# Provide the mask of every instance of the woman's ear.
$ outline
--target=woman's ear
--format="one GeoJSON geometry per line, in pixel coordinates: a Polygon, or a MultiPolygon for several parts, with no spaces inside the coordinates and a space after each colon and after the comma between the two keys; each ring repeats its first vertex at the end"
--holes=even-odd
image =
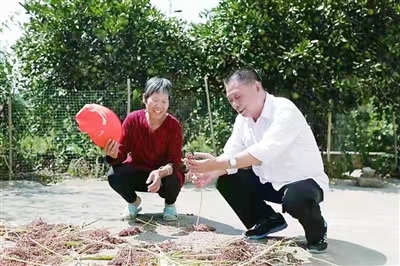
{"type": "Polygon", "coordinates": [[[142,100],[143,104],[145,104],[146,106],[145,94],[142,95],[142,100]]]}

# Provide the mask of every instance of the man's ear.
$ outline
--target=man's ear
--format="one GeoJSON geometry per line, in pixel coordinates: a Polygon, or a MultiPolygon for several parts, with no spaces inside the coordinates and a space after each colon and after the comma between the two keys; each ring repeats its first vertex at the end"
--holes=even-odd
{"type": "Polygon", "coordinates": [[[143,104],[146,104],[145,95],[143,92],[142,99],[143,104]]]}
{"type": "Polygon", "coordinates": [[[255,85],[258,93],[259,92],[262,90],[262,86],[260,82],[258,81],[257,82],[256,80],[255,85]]]}

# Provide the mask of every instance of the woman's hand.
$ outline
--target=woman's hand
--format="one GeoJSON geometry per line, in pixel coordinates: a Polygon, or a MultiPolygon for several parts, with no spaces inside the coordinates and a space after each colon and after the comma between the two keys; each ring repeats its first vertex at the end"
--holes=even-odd
{"type": "Polygon", "coordinates": [[[112,139],[109,139],[107,143],[105,148],[104,149],[105,154],[115,159],[118,157],[119,143],[116,141],[112,139]]]}
{"type": "Polygon", "coordinates": [[[154,193],[158,192],[161,186],[161,179],[160,175],[159,170],[153,170],[149,175],[148,180],[147,178],[146,184],[150,184],[148,187],[148,192],[153,193],[154,193]]]}

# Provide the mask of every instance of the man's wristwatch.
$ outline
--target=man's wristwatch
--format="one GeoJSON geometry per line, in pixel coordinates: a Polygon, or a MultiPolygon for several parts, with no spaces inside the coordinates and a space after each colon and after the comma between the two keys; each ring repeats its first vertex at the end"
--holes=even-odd
{"type": "Polygon", "coordinates": [[[237,162],[237,161],[235,157],[231,157],[229,160],[229,164],[230,168],[236,168],[237,162]]]}

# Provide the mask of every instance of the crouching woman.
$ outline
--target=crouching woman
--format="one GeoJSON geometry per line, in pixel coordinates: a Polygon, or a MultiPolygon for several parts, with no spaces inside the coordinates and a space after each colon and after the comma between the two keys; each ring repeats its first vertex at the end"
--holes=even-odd
{"type": "Polygon", "coordinates": [[[180,166],[182,157],[183,131],[180,122],[168,112],[172,88],[170,81],[163,78],[153,77],[146,82],[145,89],[143,96],[144,109],[131,112],[122,123],[122,136],[119,143],[110,140],[105,148],[106,160],[111,166],[108,175],[109,186],[126,201],[127,207],[121,214],[121,219],[134,219],[141,210],[141,199],[136,192],[158,193],[160,197],[164,199],[165,205],[163,212],[163,219],[167,221],[175,221],[178,217],[175,205],[176,201],[184,182],[184,175],[180,166]]]}

